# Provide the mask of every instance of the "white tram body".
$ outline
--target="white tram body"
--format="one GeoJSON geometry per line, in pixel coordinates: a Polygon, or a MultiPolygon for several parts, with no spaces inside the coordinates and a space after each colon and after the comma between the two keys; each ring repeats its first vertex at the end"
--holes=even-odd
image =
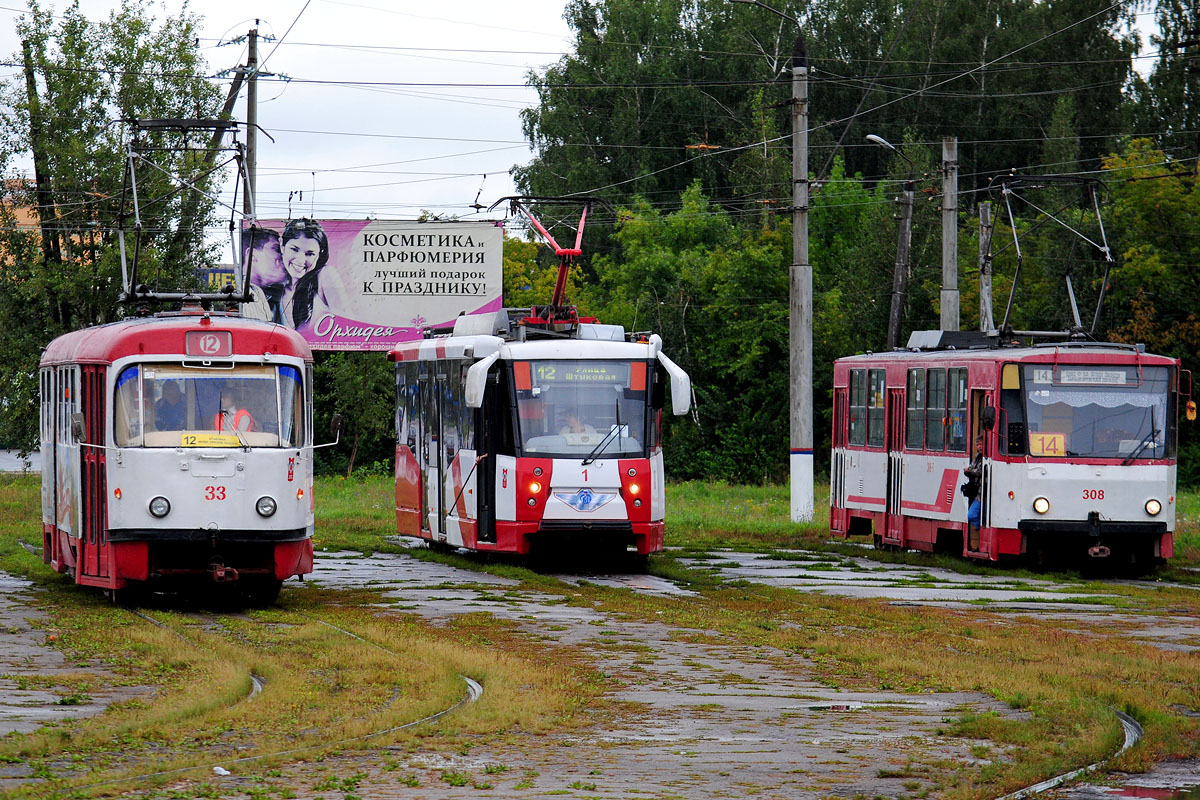
{"type": "Polygon", "coordinates": [[[1176,359],[1148,354],[1135,347],[1094,343],[922,350],[908,350],[843,358],[835,362],[831,482],[831,528],[836,535],[872,534],[877,545],[928,550],[938,549],[980,559],[1055,551],[1103,556],[1116,552],[1142,564],[1172,557],[1176,510],[1176,438],[1181,378],[1190,390],[1190,375],[1176,359]],[[960,492],[978,435],[984,438],[980,525],[968,525],[969,500],[960,492]]]}
{"type": "Polygon", "coordinates": [[[312,355],[303,338],[283,326],[197,309],[126,320],[70,333],[51,342],[40,359],[43,558],[58,571],[69,574],[79,583],[116,591],[133,584],[175,590],[189,583],[234,582],[257,600],[273,600],[283,579],[313,571],[312,355]]]}
{"type": "Polygon", "coordinates": [[[548,335],[509,321],[507,312],[458,317],[453,334],[398,346],[388,356],[396,365],[397,408],[396,513],[398,532],[453,546],[478,550],[527,554],[534,540],[548,541],[577,535],[592,544],[622,549],[634,544],[640,555],[663,549],[665,505],[661,416],[668,381],[675,414],[686,413],[691,399],[688,375],[661,352],[661,339],[655,334],[628,342],[621,326],[577,323],[567,335],[548,335]]]}

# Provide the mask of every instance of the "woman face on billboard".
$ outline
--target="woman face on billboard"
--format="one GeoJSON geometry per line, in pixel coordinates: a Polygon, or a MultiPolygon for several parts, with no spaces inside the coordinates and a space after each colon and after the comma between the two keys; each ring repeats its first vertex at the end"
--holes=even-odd
{"type": "Polygon", "coordinates": [[[299,235],[286,241],[283,247],[283,264],[293,282],[297,280],[312,269],[316,264],[321,251],[320,244],[317,239],[306,235],[299,235]]]}

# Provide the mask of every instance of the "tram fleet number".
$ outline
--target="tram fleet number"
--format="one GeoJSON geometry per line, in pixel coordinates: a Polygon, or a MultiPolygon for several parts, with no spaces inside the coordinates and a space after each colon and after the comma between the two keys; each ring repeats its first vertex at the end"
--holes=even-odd
{"type": "Polygon", "coordinates": [[[1084,489],[1083,491],[1082,498],[1088,500],[1103,500],[1105,496],[1105,493],[1103,489],[1084,489]]]}
{"type": "Polygon", "coordinates": [[[226,500],[226,486],[205,486],[205,500],[213,501],[216,500],[226,500]]]}

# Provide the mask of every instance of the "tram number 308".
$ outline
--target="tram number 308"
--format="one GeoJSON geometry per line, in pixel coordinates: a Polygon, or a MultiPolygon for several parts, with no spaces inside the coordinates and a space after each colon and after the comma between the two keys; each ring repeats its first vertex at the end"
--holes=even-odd
{"type": "Polygon", "coordinates": [[[1083,491],[1082,498],[1088,500],[1103,500],[1105,495],[1104,489],[1085,489],[1083,491]]]}
{"type": "Polygon", "coordinates": [[[214,500],[221,501],[226,499],[226,486],[205,486],[205,500],[214,501],[214,500]]]}

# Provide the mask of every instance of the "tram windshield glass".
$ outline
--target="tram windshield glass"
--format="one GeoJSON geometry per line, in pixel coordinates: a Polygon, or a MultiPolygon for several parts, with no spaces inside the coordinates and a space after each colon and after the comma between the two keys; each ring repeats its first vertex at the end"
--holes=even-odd
{"type": "Polygon", "coordinates": [[[235,365],[231,368],[191,368],[176,364],[146,363],[125,368],[118,377],[115,394],[115,443],[122,447],[294,447],[302,444],[304,419],[301,371],[291,366],[235,365]]]}
{"type": "Polygon", "coordinates": [[[1174,410],[1170,392],[1170,370],[1166,367],[1146,367],[1100,364],[1072,365],[1026,364],[1022,373],[1028,429],[1028,455],[1040,457],[1160,458],[1168,456],[1174,448],[1174,410]]]}
{"type": "Polygon", "coordinates": [[[649,365],[643,361],[589,360],[559,359],[514,362],[520,441],[524,453],[530,455],[584,458],[594,453],[595,457],[644,456],[647,446],[646,434],[648,393],[647,380],[649,365]]]}

